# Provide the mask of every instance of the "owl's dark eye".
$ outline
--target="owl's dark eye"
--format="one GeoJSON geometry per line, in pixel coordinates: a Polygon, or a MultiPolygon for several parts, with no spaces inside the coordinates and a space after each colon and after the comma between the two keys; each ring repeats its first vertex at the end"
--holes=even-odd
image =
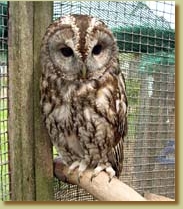
{"type": "Polygon", "coordinates": [[[63,56],[67,57],[71,57],[73,54],[73,50],[69,47],[64,47],[60,49],[62,54],[63,54],[63,56]]]}
{"type": "Polygon", "coordinates": [[[96,45],[95,45],[92,51],[92,54],[97,55],[99,55],[101,53],[102,49],[102,45],[98,44],[96,45]]]}

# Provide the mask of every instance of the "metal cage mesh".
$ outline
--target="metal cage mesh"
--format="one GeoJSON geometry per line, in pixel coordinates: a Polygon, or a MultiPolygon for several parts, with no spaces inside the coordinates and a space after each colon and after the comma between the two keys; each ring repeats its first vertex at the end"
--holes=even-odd
{"type": "MultiPolygon", "coordinates": [[[[78,2],[74,1],[54,2],[54,13],[53,20],[61,16],[69,14],[86,14],[98,17],[106,23],[111,29],[117,39],[118,46],[120,51],[120,60],[121,68],[126,78],[127,94],[129,103],[128,116],[128,120],[129,126],[128,135],[125,141],[125,156],[123,172],[120,179],[140,193],[149,192],[165,196],[175,198],[175,125],[175,89],[174,85],[175,73],[175,23],[174,25],[175,17],[175,3],[170,1],[162,2],[118,2],[110,1],[106,2],[84,1],[78,2]]],[[[92,196],[76,186],[65,184],[56,180],[55,187],[55,198],[58,200],[95,200],[92,196]]]]}
{"type": "Polygon", "coordinates": [[[7,14],[7,2],[0,2],[0,199],[3,200],[7,200],[10,198],[9,183],[9,172],[8,161],[9,163],[8,156],[8,147],[7,126],[7,119],[8,109],[7,100],[8,102],[7,95],[7,83],[8,81],[7,72],[7,23],[8,19],[7,14]]]}

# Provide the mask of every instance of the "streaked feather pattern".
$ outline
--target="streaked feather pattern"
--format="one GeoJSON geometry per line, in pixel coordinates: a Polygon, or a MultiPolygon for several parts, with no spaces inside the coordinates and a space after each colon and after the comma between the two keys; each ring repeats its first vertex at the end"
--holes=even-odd
{"type": "Polygon", "coordinates": [[[118,54],[116,43],[110,30],[106,27],[104,23],[94,18],[83,15],[74,15],[59,19],[48,27],[47,31],[43,40],[41,52],[42,73],[41,84],[41,104],[46,126],[52,142],[55,147],[62,158],[63,162],[69,166],[71,171],[79,166],[79,175],[81,176],[85,169],[89,168],[94,170],[94,176],[98,174],[101,170],[106,170],[111,179],[114,175],[119,176],[122,169],[123,155],[123,141],[127,131],[127,100],[124,79],[119,67],[118,54]],[[73,56],[64,56],[59,54],[60,47],[67,47],[66,53],[73,56]],[[98,54],[98,49],[100,52],[100,45],[94,52],[94,46],[102,44],[102,52],[98,54]],[[83,76],[81,72],[84,66],[87,74],[83,76]]]}

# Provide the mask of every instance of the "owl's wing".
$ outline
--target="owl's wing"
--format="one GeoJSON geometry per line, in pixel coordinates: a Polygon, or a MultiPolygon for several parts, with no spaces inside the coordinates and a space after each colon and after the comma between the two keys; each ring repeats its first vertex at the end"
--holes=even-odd
{"type": "Polygon", "coordinates": [[[123,160],[124,156],[123,151],[123,140],[121,137],[121,139],[117,144],[115,147],[114,146],[110,154],[109,155],[109,160],[112,165],[112,166],[116,173],[116,175],[118,178],[122,170],[123,166],[123,160]]]}
{"type": "Polygon", "coordinates": [[[125,85],[125,81],[122,73],[120,73],[117,77],[118,84],[117,95],[116,100],[115,98],[116,106],[116,113],[117,117],[115,139],[111,153],[109,153],[109,161],[111,162],[112,166],[116,172],[116,175],[118,178],[122,170],[123,164],[123,160],[124,156],[123,151],[123,146],[124,138],[127,133],[127,108],[128,104],[126,94],[125,85]]]}

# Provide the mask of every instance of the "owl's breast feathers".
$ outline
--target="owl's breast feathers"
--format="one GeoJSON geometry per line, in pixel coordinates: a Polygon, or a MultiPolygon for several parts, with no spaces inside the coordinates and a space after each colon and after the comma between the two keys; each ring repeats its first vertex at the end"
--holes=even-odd
{"type": "Polygon", "coordinates": [[[123,139],[127,131],[127,100],[125,90],[125,85],[124,80],[121,74],[116,75],[115,73],[106,72],[100,79],[88,81],[81,83],[75,82],[77,83],[68,83],[58,78],[54,78],[54,82],[49,82],[51,78],[42,81],[42,84],[45,83],[42,88],[42,100],[43,112],[45,116],[46,125],[53,143],[57,148],[58,152],[60,152],[65,162],[69,164],[78,159],[84,158],[91,167],[95,167],[100,160],[109,161],[112,165],[118,176],[122,168],[123,154],[123,139]]]}

